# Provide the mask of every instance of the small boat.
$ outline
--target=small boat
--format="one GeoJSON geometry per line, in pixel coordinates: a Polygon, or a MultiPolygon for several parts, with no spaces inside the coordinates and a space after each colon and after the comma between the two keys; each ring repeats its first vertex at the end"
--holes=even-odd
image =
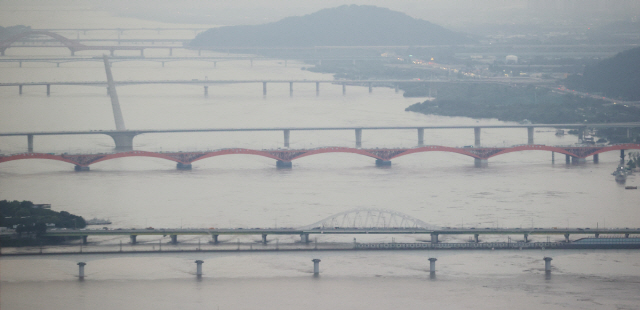
{"type": "Polygon", "coordinates": [[[626,186],[625,189],[637,189],[637,186],[626,186]]]}
{"type": "Polygon", "coordinates": [[[86,223],[88,225],[108,225],[113,223],[111,221],[107,219],[103,219],[93,218],[94,219],[87,220],[86,223]]]}
{"type": "Polygon", "coordinates": [[[625,167],[622,165],[621,165],[611,174],[615,176],[616,183],[617,182],[622,183],[626,182],[627,177],[627,173],[625,167]]]}
{"type": "Polygon", "coordinates": [[[565,135],[565,131],[562,129],[557,129],[555,135],[558,136],[563,136],[565,135]]]}

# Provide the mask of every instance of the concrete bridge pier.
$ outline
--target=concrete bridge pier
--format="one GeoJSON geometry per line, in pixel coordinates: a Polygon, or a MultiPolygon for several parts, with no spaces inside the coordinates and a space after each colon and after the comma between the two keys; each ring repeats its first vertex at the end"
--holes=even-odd
{"type": "Polygon", "coordinates": [[[71,56],[75,56],[75,50],[71,49],[70,50],[70,54],[71,56]]]}
{"type": "Polygon", "coordinates": [[[437,259],[435,258],[429,258],[430,266],[430,273],[431,275],[435,275],[436,271],[436,263],[437,259]]]}
{"type": "Polygon", "coordinates": [[[133,245],[137,244],[137,235],[130,235],[130,243],[133,245]]]}
{"type": "Polygon", "coordinates": [[[140,49],[140,57],[144,57],[144,49],[140,49]]]}
{"type": "Polygon", "coordinates": [[[418,133],[418,146],[423,146],[424,144],[424,128],[419,128],[417,129],[418,133]]]}
{"type": "Polygon", "coordinates": [[[368,86],[369,93],[372,93],[372,83],[370,82],[369,81],[368,86]]]}
{"type": "Polygon", "coordinates": [[[624,165],[625,161],[624,163],[625,157],[625,150],[623,149],[621,150],[620,151],[620,164],[623,165],[624,165]]]}
{"type": "Polygon", "coordinates": [[[309,235],[308,233],[304,233],[300,235],[301,239],[301,242],[307,244],[309,243],[309,235]]]}
{"type": "Polygon", "coordinates": [[[204,86],[204,96],[207,97],[208,97],[208,90],[209,86],[204,86]]]}
{"type": "Polygon", "coordinates": [[[361,148],[362,144],[362,129],[355,129],[356,143],[356,148],[361,148]]]}
{"type": "Polygon", "coordinates": [[[28,152],[31,153],[33,152],[33,144],[34,144],[33,140],[34,136],[32,134],[28,134],[30,135],[27,135],[28,148],[28,152]]]}
{"type": "Polygon", "coordinates": [[[570,241],[570,235],[571,234],[568,233],[564,234],[565,240],[565,242],[569,243],[570,241]]]}
{"type": "Polygon", "coordinates": [[[322,261],[319,259],[313,259],[312,261],[314,264],[314,273],[313,273],[315,277],[319,276],[319,263],[322,261]]]}
{"type": "Polygon", "coordinates": [[[474,158],[474,167],[479,168],[481,168],[488,167],[488,159],[474,158]]]}
{"type": "Polygon", "coordinates": [[[133,138],[138,134],[134,133],[110,133],[109,136],[111,136],[114,141],[116,151],[129,151],[133,150],[133,138]]]}
{"type": "Polygon", "coordinates": [[[474,234],[474,241],[475,243],[479,243],[479,234],[474,234]]]}
{"type": "Polygon", "coordinates": [[[287,168],[292,168],[292,162],[290,161],[284,161],[278,160],[276,163],[276,167],[280,169],[284,168],[289,169],[287,168]]]}
{"type": "Polygon", "coordinates": [[[5,53],[6,49],[0,49],[0,56],[5,56],[5,53]]]}
{"type": "Polygon", "coordinates": [[[58,61],[56,64],[57,67],[60,67],[60,63],[58,61]]]}
{"type": "Polygon", "coordinates": [[[290,97],[294,96],[293,95],[293,82],[289,82],[290,86],[290,97]]]}
{"type": "Polygon", "coordinates": [[[395,83],[395,93],[398,93],[399,91],[399,83],[395,83]]]}
{"type": "Polygon", "coordinates": [[[266,245],[267,243],[267,234],[262,234],[262,243],[266,245]]]}
{"type": "Polygon", "coordinates": [[[220,236],[216,234],[212,234],[212,241],[214,244],[218,244],[219,242],[218,237],[220,236]]]}
{"type": "Polygon", "coordinates": [[[78,172],[85,171],[90,171],[90,167],[89,166],[85,166],[75,165],[74,170],[78,172]]]}
{"type": "Polygon", "coordinates": [[[114,56],[114,51],[112,48],[110,51],[110,56],[114,56]]]}
{"type": "Polygon", "coordinates": [[[599,154],[594,154],[593,157],[593,162],[595,163],[599,163],[599,154]]]}
{"type": "Polygon", "coordinates": [[[267,94],[267,83],[265,82],[263,82],[263,96],[266,96],[267,94]]]}
{"type": "Polygon", "coordinates": [[[79,266],[79,276],[78,276],[80,281],[83,281],[85,277],[84,266],[87,264],[84,262],[80,262],[76,264],[79,266]]]}
{"type": "Polygon", "coordinates": [[[19,86],[19,95],[22,95],[23,91],[23,85],[19,85],[18,88],[19,86]]]}
{"type": "Polygon", "coordinates": [[[534,127],[527,127],[528,137],[528,143],[529,145],[533,145],[534,143],[534,127]]]}
{"type": "Polygon", "coordinates": [[[570,155],[566,155],[565,153],[565,156],[566,164],[570,164],[571,162],[571,157],[570,155]]]}
{"type": "Polygon", "coordinates": [[[179,236],[176,235],[170,235],[171,243],[171,244],[175,244],[174,245],[178,243],[177,237],[179,236]]]}
{"type": "Polygon", "coordinates": [[[529,242],[528,235],[529,234],[524,234],[524,242],[527,243],[529,242]]]}
{"type": "Polygon", "coordinates": [[[343,83],[342,86],[342,93],[344,97],[346,94],[346,84],[343,83]]]}
{"type": "Polygon", "coordinates": [[[629,238],[629,235],[631,234],[626,233],[625,236],[625,238],[629,238]]]}
{"type": "Polygon", "coordinates": [[[320,87],[320,83],[318,82],[316,82],[316,96],[319,96],[320,87]]]}
{"type": "Polygon", "coordinates": [[[21,69],[22,65],[22,61],[19,61],[19,66],[21,69]]]}
{"type": "Polygon", "coordinates": [[[550,257],[544,257],[543,259],[545,262],[545,273],[550,273],[551,271],[551,262],[552,258],[550,257]]]}
{"type": "Polygon", "coordinates": [[[197,264],[197,268],[196,273],[197,278],[201,278],[203,274],[202,271],[202,267],[203,261],[201,260],[196,260],[195,263],[197,264]]]}
{"type": "Polygon", "coordinates": [[[161,62],[162,64],[163,69],[165,66],[165,62],[164,61],[161,62]]]}
{"type": "Polygon", "coordinates": [[[595,238],[599,238],[600,233],[599,235],[599,233],[595,233],[595,238]]]}
{"type": "Polygon", "coordinates": [[[46,87],[46,92],[47,96],[50,96],[51,85],[49,84],[47,84],[46,87]]]}
{"type": "Polygon", "coordinates": [[[169,48],[169,56],[173,56],[172,55],[173,48],[169,48]]]}
{"type": "Polygon", "coordinates": [[[431,243],[434,244],[439,242],[438,239],[438,234],[434,233],[432,233],[431,235],[430,233],[431,239],[431,243]]]}
{"type": "Polygon", "coordinates": [[[192,170],[192,164],[190,163],[185,163],[177,162],[176,167],[176,169],[181,170],[192,170]]]}
{"type": "Polygon", "coordinates": [[[88,244],[88,236],[86,235],[84,236],[82,236],[82,244],[84,245],[88,244]]]}
{"type": "Polygon", "coordinates": [[[290,146],[290,131],[291,130],[287,129],[285,130],[284,131],[284,147],[289,148],[290,146]]]}
{"type": "Polygon", "coordinates": [[[388,160],[376,159],[376,166],[381,167],[388,167],[392,165],[392,162],[388,160]]]}
{"type": "Polygon", "coordinates": [[[481,145],[481,128],[479,127],[475,127],[474,130],[474,143],[475,147],[480,147],[481,145]]]}
{"type": "Polygon", "coordinates": [[[556,163],[555,162],[555,152],[552,152],[552,164],[556,163]]]}

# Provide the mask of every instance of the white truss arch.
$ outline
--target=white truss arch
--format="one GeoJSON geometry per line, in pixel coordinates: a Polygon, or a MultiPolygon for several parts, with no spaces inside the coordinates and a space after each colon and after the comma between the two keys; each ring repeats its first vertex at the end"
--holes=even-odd
{"type": "Polygon", "coordinates": [[[372,229],[377,228],[396,229],[418,228],[432,230],[438,229],[438,227],[427,223],[423,221],[403,213],[391,210],[371,208],[363,208],[359,209],[353,209],[330,216],[322,220],[299,228],[304,230],[315,229],[342,228],[372,229]]]}

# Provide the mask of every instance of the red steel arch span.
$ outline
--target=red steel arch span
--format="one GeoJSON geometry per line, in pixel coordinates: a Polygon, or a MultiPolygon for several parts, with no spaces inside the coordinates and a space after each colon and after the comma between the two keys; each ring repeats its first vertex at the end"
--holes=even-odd
{"type": "Polygon", "coordinates": [[[329,147],[305,150],[256,150],[239,148],[225,149],[212,151],[192,152],[161,153],[144,151],[135,151],[100,154],[63,154],[41,153],[25,153],[6,156],[0,156],[0,163],[26,159],[45,159],[62,161],[79,166],[86,167],[92,164],[112,159],[130,157],[149,157],[160,158],[184,164],[190,164],[197,161],[216,156],[240,154],[261,156],[285,162],[289,162],[307,156],[326,153],[349,153],[362,155],[386,161],[406,155],[425,152],[447,152],[460,154],[479,159],[486,159],[507,153],[533,150],[555,152],[579,158],[584,158],[608,151],[636,149],[640,151],[640,144],[619,144],[608,146],[592,146],[576,147],[572,146],[566,147],[538,145],[524,145],[501,148],[460,148],[441,146],[428,146],[413,148],[383,149],[361,149],[345,147],[329,147]]]}
{"type": "Polygon", "coordinates": [[[48,36],[62,43],[66,47],[73,51],[87,46],[78,42],[74,41],[56,33],[45,31],[26,31],[17,34],[1,42],[0,43],[0,49],[4,51],[5,49],[9,48],[12,44],[21,39],[27,37],[35,35],[41,35],[48,36]]]}

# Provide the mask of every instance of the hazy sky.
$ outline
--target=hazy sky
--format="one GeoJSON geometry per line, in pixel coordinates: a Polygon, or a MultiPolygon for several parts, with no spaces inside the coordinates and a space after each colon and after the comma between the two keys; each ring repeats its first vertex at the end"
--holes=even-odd
{"type": "Polygon", "coordinates": [[[216,25],[255,24],[275,21],[287,16],[308,14],[323,8],[333,7],[346,4],[369,4],[392,9],[445,26],[454,27],[484,23],[551,23],[558,24],[579,22],[584,23],[605,23],[615,20],[627,20],[636,19],[640,11],[640,0],[354,0],[350,1],[336,0],[174,0],[6,0],[0,0],[0,11],[22,14],[28,12],[100,10],[119,16],[134,17],[157,21],[216,25]]]}

